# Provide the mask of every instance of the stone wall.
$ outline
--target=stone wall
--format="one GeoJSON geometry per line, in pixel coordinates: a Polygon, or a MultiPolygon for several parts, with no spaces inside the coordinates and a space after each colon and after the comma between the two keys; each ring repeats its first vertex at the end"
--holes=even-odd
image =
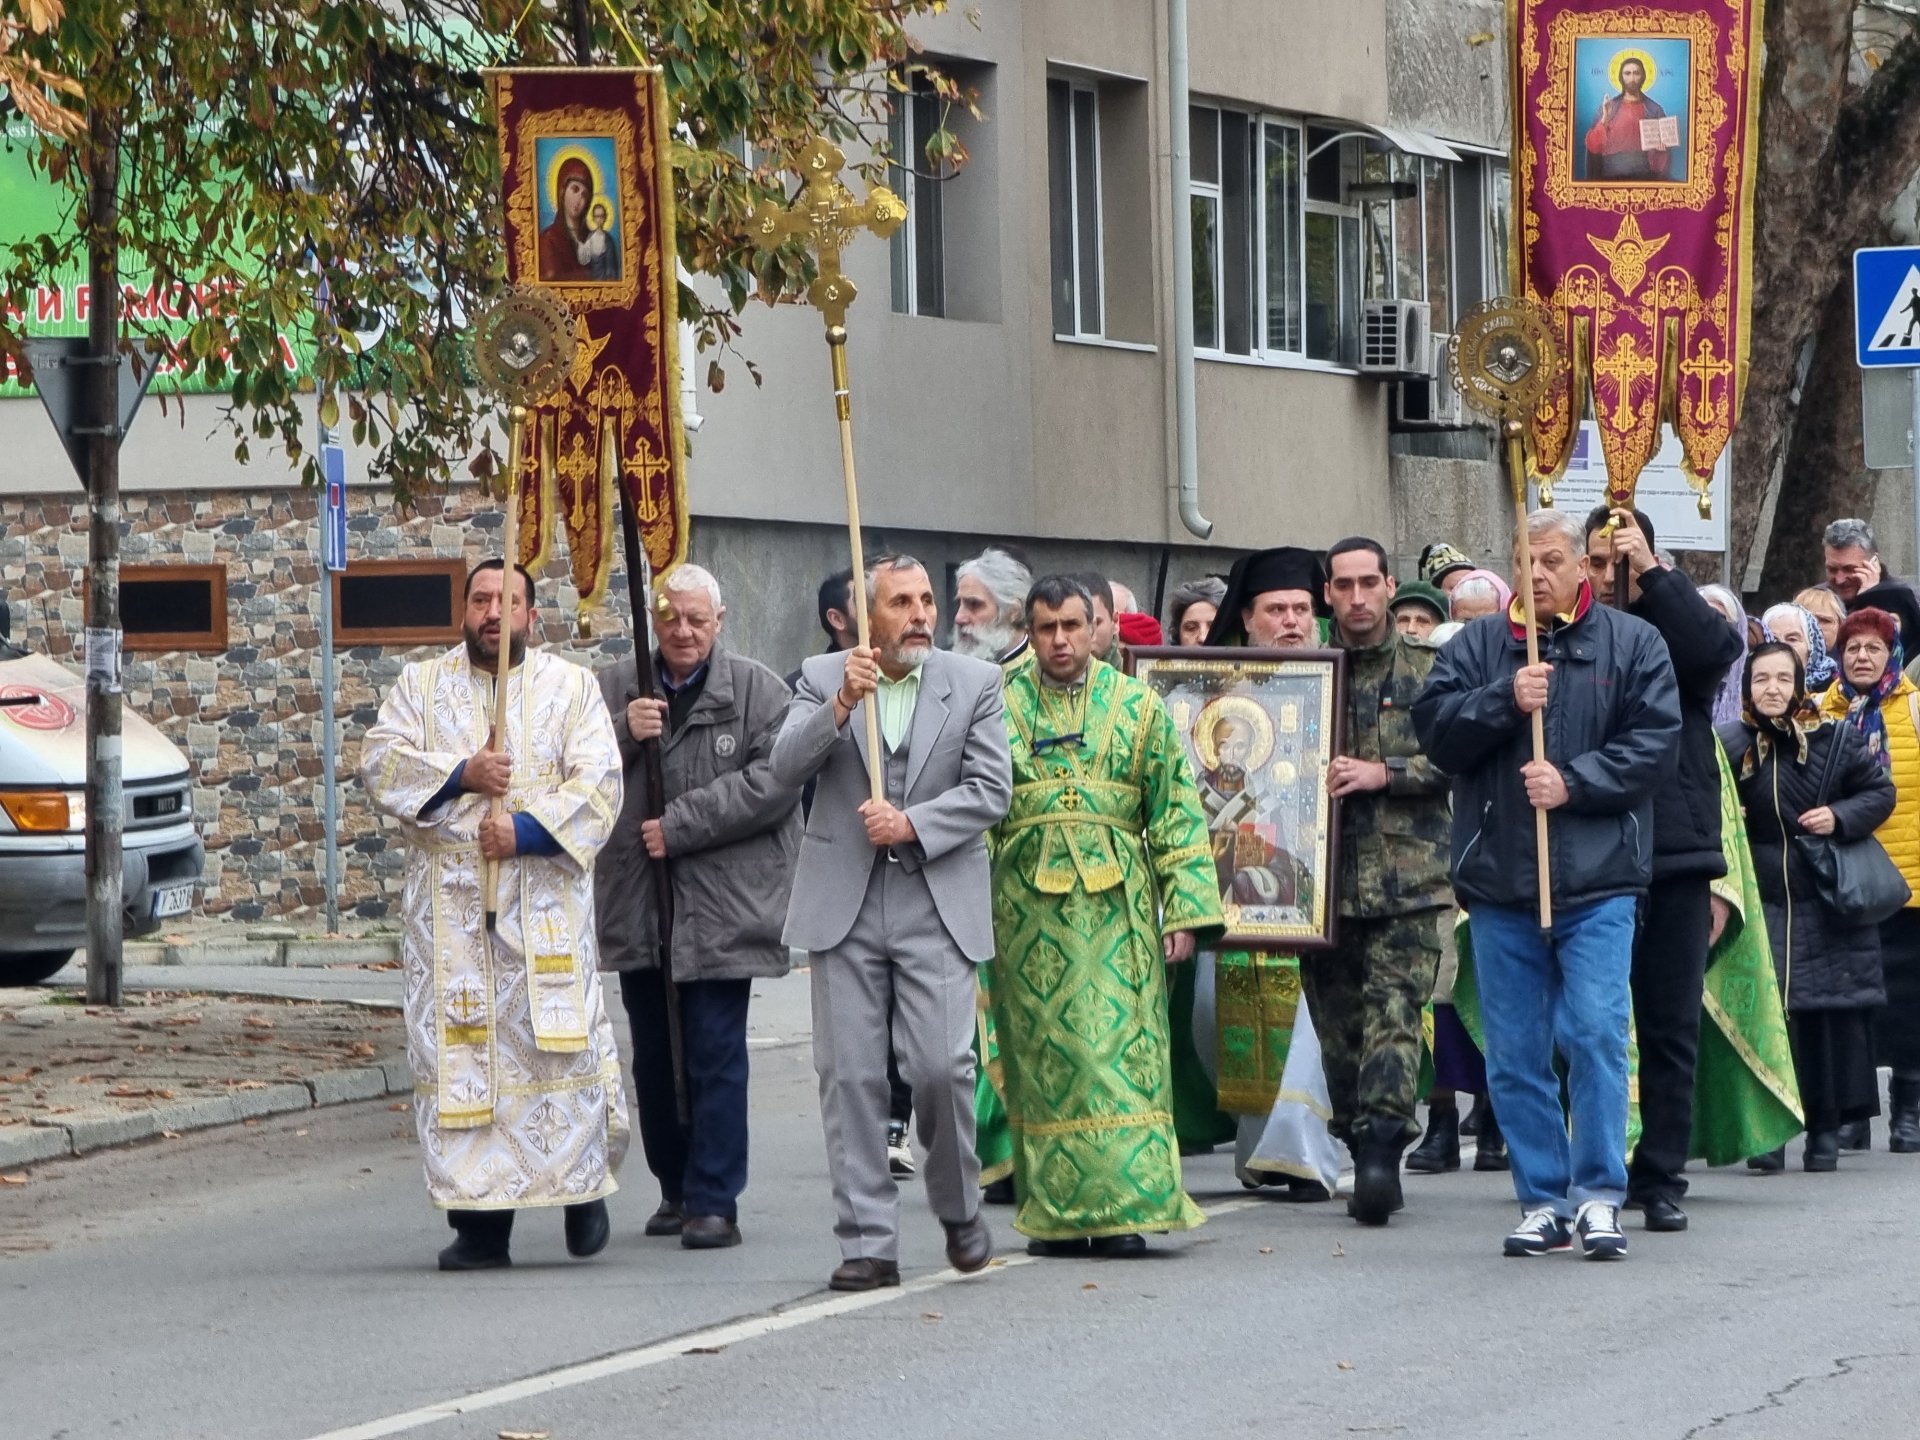
{"type": "MultiPolygon", "coordinates": [[[[252,492],[157,492],[123,497],[122,553],[125,563],[227,563],[229,647],[223,654],[127,654],[122,670],[127,708],[157,725],[188,757],[195,773],[194,814],[208,852],[199,912],[248,922],[270,917],[310,923],[323,909],[323,829],[318,790],[322,772],[316,494],[302,490],[275,489],[252,492]]],[[[82,644],[87,524],[81,504],[33,497],[0,499],[0,583],[12,605],[15,643],[79,669],[82,644]]],[[[335,709],[340,725],[341,913],[360,920],[383,920],[394,906],[402,860],[354,776],[361,737],[405,661],[429,652],[357,647],[337,651],[335,709]]],[[[470,563],[497,552],[502,515],[471,491],[466,499],[422,501],[411,517],[363,510],[349,521],[351,558],[463,557],[470,563]]],[[[572,620],[574,592],[558,582],[543,585],[538,620],[545,644],[585,663],[604,663],[629,649],[624,613],[602,628],[602,638],[578,636],[572,620]]]]}

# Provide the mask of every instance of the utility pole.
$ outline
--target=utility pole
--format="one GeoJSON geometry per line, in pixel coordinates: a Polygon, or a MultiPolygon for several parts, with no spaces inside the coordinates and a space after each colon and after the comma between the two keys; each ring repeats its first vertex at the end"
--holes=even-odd
{"type": "Polygon", "coordinates": [[[118,325],[119,318],[118,241],[119,115],[97,102],[90,107],[88,146],[89,351],[84,404],[89,512],[88,612],[86,622],[86,871],[88,883],[87,999],[90,1004],[120,1005],[122,999],[123,881],[122,699],[120,677],[121,623],[119,604],[120,509],[118,456],[120,443],[118,325]]]}

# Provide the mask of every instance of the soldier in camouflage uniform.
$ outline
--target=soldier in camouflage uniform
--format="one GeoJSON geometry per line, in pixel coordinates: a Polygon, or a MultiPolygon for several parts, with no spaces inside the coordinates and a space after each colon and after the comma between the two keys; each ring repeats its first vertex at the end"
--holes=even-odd
{"type": "Polygon", "coordinates": [[[1401,1206],[1400,1157],[1420,1131],[1415,1119],[1424,1006],[1432,992],[1438,964],[1437,917],[1449,903],[1449,781],[1421,752],[1412,721],[1413,704],[1434,664],[1435,650],[1397,632],[1387,606],[1395,590],[1382,546],[1367,538],[1342,540],[1329,551],[1328,601],[1333,611],[1333,641],[1348,652],[1344,753],[1329,764],[1327,788],[1340,806],[1339,946],[1301,957],[1304,990],[1321,1043],[1333,1115],[1330,1129],[1354,1153],[1354,1195],[1348,1212],[1363,1224],[1381,1225],[1401,1206]]]}

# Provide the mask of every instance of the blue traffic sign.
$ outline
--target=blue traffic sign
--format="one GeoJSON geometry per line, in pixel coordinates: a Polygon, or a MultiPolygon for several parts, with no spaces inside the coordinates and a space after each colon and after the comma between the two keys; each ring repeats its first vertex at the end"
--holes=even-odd
{"type": "Polygon", "coordinates": [[[1874,247],[1854,252],[1854,288],[1857,358],[1860,367],[1920,367],[1920,247],[1874,247]]]}
{"type": "Polygon", "coordinates": [[[322,547],[324,568],[330,572],[344,572],[347,568],[347,528],[344,449],[339,445],[327,444],[321,447],[322,468],[325,484],[324,522],[322,526],[322,547]]]}

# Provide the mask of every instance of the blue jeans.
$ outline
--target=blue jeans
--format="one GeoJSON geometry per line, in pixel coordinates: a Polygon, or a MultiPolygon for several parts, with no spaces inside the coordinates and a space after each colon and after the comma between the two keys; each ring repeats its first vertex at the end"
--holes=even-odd
{"type": "Polygon", "coordinates": [[[1542,934],[1533,911],[1480,904],[1469,912],[1474,969],[1482,1014],[1489,1086],[1493,1108],[1508,1142],[1516,1195],[1526,1209],[1551,1208],[1569,1220],[1582,1202],[1595,1199],[1619,1206],[1626,1199],[1630,985],[1636,907],[1633,897],[1617,897],[1571,911],[1556,911],[1551,936],[1542,934]],[[1571,1142],[1554,1061],[1556,1048],[1565,1063],[1571,1114],[1571,1142]]]}

